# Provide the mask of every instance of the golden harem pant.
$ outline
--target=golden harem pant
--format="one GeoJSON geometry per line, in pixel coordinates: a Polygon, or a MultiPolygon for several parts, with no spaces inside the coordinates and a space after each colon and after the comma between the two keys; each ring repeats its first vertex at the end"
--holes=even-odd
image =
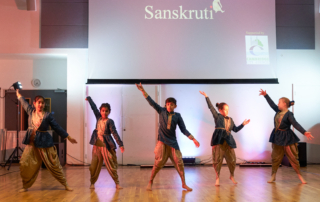
{"type": "Polygon", "coordinates": [[[272,156],[271,154],[272,160],[272,174],[276,173],[280,164],[282,164],[281,163],[285,153],[291,165],[298,175],[299,173],[300,175],[300,165],[298,159],[298,149],[297,147],[298,143],[297,143],[286,146],[281,146],[274,144],[272,144],[272,156]]]}
{"type": "Polygon", "coordinates": [[[65,178],[62,167],[61,167],[58,155],[57,156],[57,151],[55,146],[47,148],[38,148],[34,146],[33,142],[33,138],[31,138],[30,143],[24,150],[20,162],[20,173],[22,180],[24,189],[30,188],[34,183],[38,175],[42,162],[43,162],[49,171],[62,185],[67,186],[66,178],[65,178]]]}
{"type": "Polygon", "coordinates": [[[167,145],[160,141],[157,142],[154,152],[155,154],[155,161],[150,179],[152,182],[159,170],[163,168],[169,157],[170,159],[174,165],[180,176],[182,181],[182,184],[186,184],[185,181],[184,164],[182,159],[182,155],[180,151],[173,148],[167,145]]]}
{"type": "Polygon", "coordinates": [[[217,178],[218,177],[220,176],[220,172],[224,157],[226,159],[227,165],[228,165],[231,176],[234,176],[234,173],[236,165],[236,157],[234,149],[229,146],[225,140],[223,144],[215,145],[212,148],[213,167],[214,167],[216,174],[217,178]]]}
{"type": "Polygon", "coordinates": [[[103,142],[99,139],[97,139],[97,143],[93,146],[92,155],[92,161],[89,169],[90,171],[91,177],[90,182],[91,180],[91,184],[95,184],[95,183],[98,179],[103,163],[104,160],[105,164],[105,165],[110,175],[116,184],[119,184],[118,176],[117,171],[118,166],[116,153],[115,150],[108,150],[103,142]]]}

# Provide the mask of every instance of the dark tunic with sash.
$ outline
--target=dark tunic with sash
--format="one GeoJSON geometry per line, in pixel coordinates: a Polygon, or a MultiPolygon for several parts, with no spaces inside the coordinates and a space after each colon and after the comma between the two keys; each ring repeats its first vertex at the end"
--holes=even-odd
{"type": "MultiPolygon", "coordinates": [[[[49,132],[48,133],[49,126],[60,136],[64,139],[68,137],[68,133],[56,122],[51,113],[47,112],[45,112],[41,123],[37,130],[35,132],[34,143],[35,147],[40,148],[48,148],[54,146],[53,139],[49,132]]],[[[32,123],[32,117],[35,111],[35,108],[27,102],[24,98],[25,97],[20,97],[19,100],[22,106],[28,115],[29,115],[28,120],[28,129],[26,134],[22,142],[22,143],[27,145],[30,144],[30,140],[31,136],[33,133],[34,129],[32,123]]]]}
{"type": "Polygon", "coordinates": [[[206,101],[215,121],[216,128],[212,136],[211,145],[212,146],[222,144],[226,141],[228,145],[232,148],[236,148],[236,143],[231,133],[231,130],[235,132],[237,132],[241,130],[244,126],[242,123],[240,126],[236,126],[233,121],[234,120],[230,117],[225,117],[216,111],[216,110],[213,106],[209,98],[210,97],[206,97],[206,101]]]}
{"type": "Polygon", "coordinates": [[[159,106],[149,95],[146,99],[151,106],[158,112],[159,116],[159,122],[160,124],[158,132],[158,140],[171,147],[177,150],[179,150],[179,146],[176,137],[176,130],[177,124],[184,135],[188,137],[192,134],[187,130],[183,120],[180,113],[175,112],[169,113],[166,108],[159,106]]]}
{"type": "Polygon", "coordinates": [[[277,120],[276,120],[278,113],[282,112],[278,109],[278,107],[267,94],[266,96],[264,96],[270,106],[276,113],[274,119],[274,125],[275,127],[272,132],[270,136],[269,142],[273,143],[280,146],[286,146],[299,142],[300,140],[297,136],[291,129],[291,125],[293,125],[297,130],[303,134],[307,131],[295,120],[294,115],[291,111],[287,111],[283,116],[280,124],[276,124],[277,120]]]}
{"type": "MultiPolygon", "coordinates": [[[[108,150],[114,150],[117,148],[115,143],[111,135],[111,133],[118,144],[120,148],[123,146],[123,143],[117,131],[113,120],[112,119],[108,119],[106,123],[105,130],[103,137],[104,142],[108,150]]],[[[97,121],[96,126],[96,129],[99,121],[101,119],[101,115],[100,112],[97,107],[89,95],[87,98],[87,99],[95,115],[97,121]]],[[[98,138],[98,131],[95,129],[92,134],[90,142],[91,145],[96,145],[96,142],[98,138]]]]}

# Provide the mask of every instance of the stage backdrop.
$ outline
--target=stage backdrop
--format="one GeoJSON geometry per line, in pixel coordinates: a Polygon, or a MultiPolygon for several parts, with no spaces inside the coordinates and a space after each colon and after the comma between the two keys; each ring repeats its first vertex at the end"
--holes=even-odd
{"type": "Polygon", "coordinates": [[[233,78],[276,78],[274,68],[276,64],[275,10],[275,0],[243,0],[239,1],[229,0],[141,0],[137,1],[127,0],[98,0],[89,2],[89,79],[96,79],[210,79],[233,78]]]}

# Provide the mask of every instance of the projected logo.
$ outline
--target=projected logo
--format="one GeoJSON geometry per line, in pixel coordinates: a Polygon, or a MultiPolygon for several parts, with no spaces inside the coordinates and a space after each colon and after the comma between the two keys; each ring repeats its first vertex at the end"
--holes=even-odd
{"type": "Polygon", "coordinates": [[[223,13],[226,11],[222,10],[222,5],[220,0],[214,0],[211,6],[210,5],[210,9],[206,8],[202,10],[194,10],[196,9],[188,10],[184,9],[182,5],[177,9],[173,10],[168,9],[162,10],[158,9],[154,9],[154,6],[149,5],[145,7],[145,19],[192,19],[203,20],[201,19],[209,20],[213,20],[213,12],[217,13],[219,12],[223,13]]]}
{"type": "Polygon", "coordinates": [[[226,12],[222,10],[222,5],[220,1],[221,0],[214,0],[211,7],[215,12],[216,13],[220,11],[221,12],[223,13],[226,12]]]}
{"type": "Polygon", "coordinates": [[[251,36],[245,36],[246,44],[246,56],[247,64],[257,64],[266,65],[270,64],[269,56],[268,37],[269,36],[265,36],[259,35],[255,36],[249,35],[251,36]]]}

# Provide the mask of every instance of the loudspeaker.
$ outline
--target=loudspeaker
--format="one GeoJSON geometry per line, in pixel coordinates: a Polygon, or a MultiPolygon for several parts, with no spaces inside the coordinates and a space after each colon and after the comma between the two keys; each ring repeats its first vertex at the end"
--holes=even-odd
{"type": "Polygon", "coordinates": [[[182,159],[184,164],[187,165],[195,165],[195,157],[183,157],[182,159]]]}
{"type": "Polygon", "coordinates": [[[35,11],[36,9],[36,0],[27,0],[27,10],[30,11],[35,11]]]}
{"type": "MultiPolygon", "coordinates": [[[[64,166],[66,163],[65,155],[65,151],[64,147],[65,143],[63,142],[59,143],[54,143],[55,148],[56,146],[57,152],[61,166],[64,166]]],[[[42,166],[40,167],[45,168],[47,167],[45,165],[42,161],[42,166]]]]}
{"type": "MultiPolygon", "coordinates": [[[[298,145],[298,155],[299,159],[300,167],[306,167],[307,165],[307,143],[305,142],[299,142],[298,145]]],[[[291,166],[291,165],[287,157],[286,156],[285,154],[284,157],[281,163],[283,165],[292,167],[291,166]]]]}
{"type": "Polygon", "coordinates": [[[299,159],[300,167],[306,167],[307,165],[307,143],[305,142],[300,142],[298,143],[299,159]]]}

